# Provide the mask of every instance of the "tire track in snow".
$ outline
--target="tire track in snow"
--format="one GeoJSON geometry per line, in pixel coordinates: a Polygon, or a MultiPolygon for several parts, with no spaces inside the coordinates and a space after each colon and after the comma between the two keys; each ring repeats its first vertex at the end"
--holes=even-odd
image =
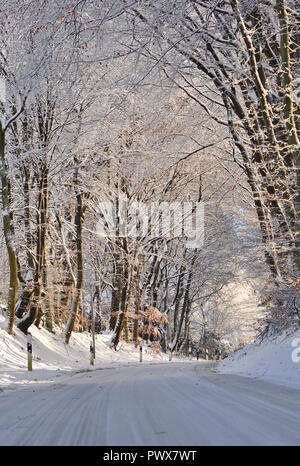
{"type": "Polygon", "coordinates": [[[63,384],[37,384],[28,388],[0,394],[0,445],[130,445],[183,445],[299,445],[300,418],[299,391],[290,389],[243,377],[216,374],[207,369],[207,365],[198,363],[178,363],[134,366],[82,373],[65,379],[63,384]]]}

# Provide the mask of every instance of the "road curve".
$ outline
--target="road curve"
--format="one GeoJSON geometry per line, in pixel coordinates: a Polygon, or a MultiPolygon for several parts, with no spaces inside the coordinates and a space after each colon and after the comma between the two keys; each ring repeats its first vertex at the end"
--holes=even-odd
{"type": "Polygon", "coordinates": [[[300,445],[300,391],[249,378],[217,374],[210,370],[206,362],[194,362],[180,363],[172,362],[160,364],[143,364],[127,367],[79,372],[55,382],[30,384],[25,388],[6,390],[0,394],[0,445],[15,446],[28,445],[39,446],[177,446],[228,445],[300,445]]]}

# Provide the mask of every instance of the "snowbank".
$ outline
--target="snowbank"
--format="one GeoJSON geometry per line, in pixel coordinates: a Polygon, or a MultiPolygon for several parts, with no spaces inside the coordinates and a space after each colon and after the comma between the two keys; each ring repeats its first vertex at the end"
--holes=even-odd
{"type": "MultiPolygon", "coordinates": [[[[116,352],[110,346],[111,334],[96,335],[96,358],[94,367],[90,365],[90,336],[86,333],[73,333],[69,345],[64,345],[63,332],[59,329],[53,334],[43,328],[37,329],[34,325],[29,329],[32,335],[33,355],[33,372],[28,372],[27,367],[26,336],[15,327],[13,337],[6,332],[7,320],[0,314],[0,390],[7,388],[12,389],[24,384],[54,380],[58,377],[69,377],[72,373],[111,368],[129,365],[139,365],[139,351],[131,344],[121,343],[116,352]]],[[[247,346],[220,362],[215,369],[218,373],[233,374],[262,379],[278,384],[300,389],[300,329],[296,332],[292,333],[286,332],[280,336],[259,341],[247,346]]],[[[143,350],[143,364],[162,363],[168,363],[168,356],[164,354],[159,355],[143,350]]],[[[187,362],[187,359],[183,359],[173,356],[174,360],[187,362]]]]}
{"type": "MultiPolygon", "coordinates": [[[[43,328],[38,329],[34,326],[29,327],[32,336],[33,358],[33,372],[28,372],[27,367],[27,343],[26,336],[15,327],[13,336],[8,335],[6,330],[7,324],[5,317],[0,315],[0,390],[4,388],[15,388],[21,384],[46,380],[53,380],[57,377],[68,376],[73,372],[110,368],[127,365],[139,364],[139,350],[132,345],[121,342],[116,352],[109,346],[111,335],[107,334],[96,335],[96,358],[94,366],[90,366],[90,335],[86,333],[73,333],[68,346],[64,343],[62,331],[58,329],[52,334],[43,328]]],[[[144,350],[143,355],[143,363],[157,363],[168,362],[168,357],[164,354],[160,355],[144,350]]]]}
{"type": "Polygon", "coordinates": [[[292,332],[286,332],[276,337],[266,339],[261,342],[258,341],[243,348],[237,351],[219,363],[215,370],[220,373],[227,374],[233,374],[262,379],[281,385],[284,385],[293,388],[300,388],[300,330],[292,332]]]}

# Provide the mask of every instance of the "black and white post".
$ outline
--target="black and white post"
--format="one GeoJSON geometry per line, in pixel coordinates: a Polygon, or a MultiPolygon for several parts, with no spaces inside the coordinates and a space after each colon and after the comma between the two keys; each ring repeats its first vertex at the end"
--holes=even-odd
{"type": "Polygon", "coordinates": [[[94,365],[94,361],[96,356],[95,343],[95,320],[94,303],[93,301],[94,297],[94,293],[92,290],[91,297],[91,321],[92,319],[90,330],[91,335],[90,346],[90,364],[93,365],[94,365]]]}
{"type": "Polygon", "coordinates": [[[90,365],[94,365],[94,345],[93,338],[91,338],[90,343],[90,365]]]}
{"type": "Polygon", "coordinates": [[[28,333],[27,336],[27,353],[28,367],[28,371],[32,371],[32,335],[28,333]]]}
{"type": "Polygon", "coordinates": [[[143,350],[142,343],[140,343],[139,346],[139,351],[140,359],[139,359],[141,363],[143,360],[143,350]]]}

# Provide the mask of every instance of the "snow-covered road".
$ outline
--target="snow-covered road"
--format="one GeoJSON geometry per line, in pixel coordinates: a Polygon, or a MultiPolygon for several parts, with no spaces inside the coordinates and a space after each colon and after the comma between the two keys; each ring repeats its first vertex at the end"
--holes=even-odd
{"type": "Polygon", "coordinates": [[[68,377],[60,377],[58,381],[31,384],[15,390],[6,390],[0,394],[0,445],[53,445],[158,446],[242,445],[300,445],[300,390],[291,389],[252,379],[237,376],[216,374],[209,369],[209,365],[204,362],[145,364],[75,373],[68,377]]]}

